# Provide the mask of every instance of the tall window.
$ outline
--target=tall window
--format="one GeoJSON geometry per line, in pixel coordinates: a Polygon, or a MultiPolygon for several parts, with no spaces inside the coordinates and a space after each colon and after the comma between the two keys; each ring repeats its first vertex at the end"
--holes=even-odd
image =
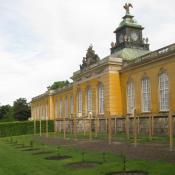
{"type": "Polygon", "coordinates": [[[134,93],[134,85],[133,81],[129,81],[127,85],[127,111],[128,113],[132,113],[133,110],[135,105],[134,102],[135,104],[134,93]]]}
{"type": "Polygon", "coordinates": [[[45,106],[46,118],[47,120],[48,118],[48,105],[46,104],[45,106]]]}
{"type": "Polygon", "coordinates": [[[160,107],[160,111],[168,111],[169,109],[169,84],[168,77],[167,73],[163,72],[165,73],[161,73],[159,76],[159,93],[160,107]]]}
{"type": "Polygon", "coordinates": [[[68,98],[66,96],[65,101],[65,117],[68,117],[68,98]]]}
{"type": "Polygon", "coordinates": [[[72,95],[70,98],[70,112],[72,115],[74,110],[73,107],[74,109],[73,97],[72,95]]]}
{"type": "Polygon", "coordinates": [[[104,87],[101,83],[98,88],[98,100],[99,114],[104,114],[104,87]]]}
{"type": "Polygon", "coordinates": [[[92,92],[91,88],[88,88],[87,93],[87,110],[88,112],[92,112],[92,92]]]}
{"type": "Polygon", "coordinates": [[[149,78],[144,78],[142,81],[142,112],[150,112],[150,104],[151,100],[149,99],[151,99],[150,96],[150,82],[149,78]]]}
{"type": "Polygon", "coordinates": [[[58,110],[58,99],[56,99],[55,107],[55,111],[56,117],[57,118],[59,113],[58,110]]]}
{"type": "Polygon", "coordinates": [[[78,104],[78,113],[82,113],[82,91],[79,91],[78,94],[77,98],[78,104]]]}
{"type": "Polygon", "coordinates": [[[60,108],[59,112],[61,112],[59,114],[61,118],[62,116],[62,100],[60,100],[60,108]]]}

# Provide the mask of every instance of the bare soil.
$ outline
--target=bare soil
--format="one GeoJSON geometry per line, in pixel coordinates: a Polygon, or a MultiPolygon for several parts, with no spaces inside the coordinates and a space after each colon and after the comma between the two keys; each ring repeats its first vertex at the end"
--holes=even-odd
{"type": "Polygon", "coordinates": [[[41,151],[33,153],[33,155],[40,155],[54,153],[50,151],[41,151]]]}
{"type": "Polygon", "coordinates": [[[42,142],[42,143],[55,145],[59,146],[70,147],[68,146],[73,147],[80,149],[97,151],[102,152],[109,152],[113,153],[117,155],[125,155],[127,159],[132,159],[151,160],[164,160],[168,162],[175,163],[175,151],[169,151],[169,149],[168,144],[164,144],[160,143],[161,144],[156,143],[142,144],[137,144],[137,145],[120,142],[113,142],[112,144],[108,144],[107,141],[97,140],[90,141],[88,140],[74,140],[66,139],[51,137],[48,138],[44,137],[35,136],[34,139],[36,141],[42,142]]]}
{"type": "Polygon", "coordinates": [[[50,160],[63,160],[73,158],[70,156],[65,155],[61,156],[50,156],[45,158],[45,159],[50,160]]]}
{"type": "Polygon", "coordinates": [[[66,167],[75,169],[88,168],[93,168],[99,165],[100,164],[102,163],[100,162],[93,162],[87,161],[83,161],[81,162],[76,162],[67,164],[66,167]]]}
{"type": "Polygon", "coordinates": [[[25,149],[21,151],[28,151],[26,152],[31,151],[36,151],[41,149],[39,148],[28,148],[30,149],[25,149]]]}
{"type": "Polygon", "coordinates": [[[148,175],[148,173],[141,171],[127,171],[125,172],[114,172],[106,174],[107,175],[148,175]]]}

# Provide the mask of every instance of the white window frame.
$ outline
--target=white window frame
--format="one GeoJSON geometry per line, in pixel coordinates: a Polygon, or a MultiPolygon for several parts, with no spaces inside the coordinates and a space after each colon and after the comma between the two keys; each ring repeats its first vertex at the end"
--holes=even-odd
{"type": "Polygon", "coordinates": [[[55,113],[57,119],[59,113],[58,108],[58,99],[56,99],[55,108],[55,113]]]}
{"type": "Polygon", "coordinates": [[[60,117],[62,117],[63,107],[62,103],[62,99],[60,99],[59,108],[59,113],[60,117]]]}
{"type": "Polygon", "coordinates": [[[169,111],[169,78],[167,73],[165,72],[161,72],[163,73],[159,74],[159,98],[160,110],[161,112],[165,112],[169,111]]]}
{"type": "Polygon", "coordinates": [[[135,107],[135,99],[134,86],[134,82],[133,81],[129,81],[127,84],[127,112],[128,114],[132,114],[133,110],[135,107]]]}
{"type": "Polygon", "coordinates": [[[77,104],[78,109],[78,113],[81,114],[82,114],[82,91],[80,91],[82,90],[78,91],[77,97],[77,101],[78,105],[77,104]]]}
{"type": "Polygon", "coordinates": [[[90,112],[92,112],[92,90],[93,89],[89,88],[87,90],[87,110],[88,114],[90,112]]]}
{"type": "Polygon", "coordinates": [[[48,114],[48,105],[46,103],[45,107],[45,111],[46,119],[48,119],[49,121],[48,114]]]}
{"type": "Polygon", "coordinates": [[[73,97],[72,95],[70,98],[70,113],[73,114],[74,110],[74,106],[73,97]]]}
{"type": "Polygon", "coordinates": [[[65,100],[65,117],[68,117],[68,97],[66,95],[65,100]]]}
{"type": "Polygon", "coordinates": [[[141,88],[142,92],[141,90],[142,105],[142,112],[147,113],[145,112],[150,112],[151,108],[151,94],[150,79],[147,77],[146,77],[142,79],[141,84],[142,90],[141,88]]]}
{"type": "Polygon", "coordinates": [[[99,84],[98,89],[98,110],[99,114],[104,114],[104,88],[103,84],[99,84]]]}

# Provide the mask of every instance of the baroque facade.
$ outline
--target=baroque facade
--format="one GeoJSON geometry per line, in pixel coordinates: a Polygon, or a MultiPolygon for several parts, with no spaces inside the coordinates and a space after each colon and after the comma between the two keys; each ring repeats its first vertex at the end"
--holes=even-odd
{"type": "Polygon", "coordinates": [[[131,4],[125,4],[126,13],[120,24],[114,32],[116,36],[116,41],[111,43],[111,51],[110,55],[102,59],[95,53],[92,46],[89,47],[80,67],[80,70],[74,72],[71,78],[74,82],[67,86],[56,90],[50,90],[32,99],[31,105],[32,109],[32,119],[37,120],[56,120],[58,124],[63,119],[75,119],[87,118],[91,115],[94,120],[97,119],[102,120],[109,117],[118,120],[117,125],[122,130],[123,125],[122,121],[128,116],[132,118],[133,111],[140,118],[140,122],[142,127],[150,122],[144,119],[151,117],[155,119],[155,125],[160,131],[160,128],[166,132],[168,129],[168,114],[170,110],[174,115],[175,109],[175,43],[155,51],[149,51],[149,39],[143,37],[142,32],[144,28],[139,24],[136,21],[130,13],[131,4]]]}

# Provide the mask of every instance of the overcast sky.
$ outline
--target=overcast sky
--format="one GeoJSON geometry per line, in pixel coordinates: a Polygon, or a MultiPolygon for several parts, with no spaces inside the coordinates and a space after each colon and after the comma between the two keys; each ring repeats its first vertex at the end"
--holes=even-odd
{"type": "MultiPolygon", "coordinates": [[[[69,79],[74,71],[78,70],[82,60],[85,55],[88,46],[92,43],[97,54],[102,58],[108,55],[111,41],[116,41],[113,32],[117,27],[125,13],[122,5],[128,0],[41,0],[0,0],[0,101],[1,105],[10,103],[11,105],[14,100],[20,97],[27,98],[29,102],[33,97],[46,91],[46,87],[55,81],[69,79]]],[[[175,15],[174,10],[175,4],[175,0],[131,0],[134,7],[131,11],[137,21],[145,27],[144,36],[149,37],[152,50],[174,43],[175,39],[175,15]]]]}

